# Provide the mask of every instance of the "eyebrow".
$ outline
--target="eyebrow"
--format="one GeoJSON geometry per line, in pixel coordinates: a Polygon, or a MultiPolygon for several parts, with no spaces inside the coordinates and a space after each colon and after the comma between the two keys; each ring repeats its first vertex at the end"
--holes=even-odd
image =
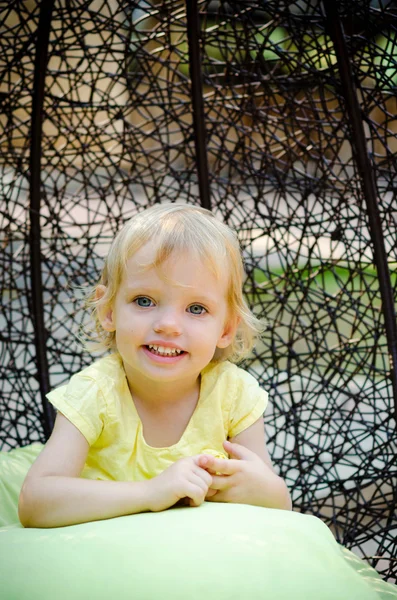
{"type": "Polygon", "coordinates": [[[160,290],[157,288],[150,286],[142,284],[138,284],[134,286],[129,286],[125,288],[126,295],[127,294],[132,294],[137,292],[137,291],[141,292],[144,291],[150,293],[148,292],[153,292],[158,293],[160,290]]]}

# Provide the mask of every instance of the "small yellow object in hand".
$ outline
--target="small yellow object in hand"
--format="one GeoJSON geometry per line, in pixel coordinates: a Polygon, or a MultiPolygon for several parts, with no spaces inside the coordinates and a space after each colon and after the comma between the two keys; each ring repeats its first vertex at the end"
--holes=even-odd
{"type": "Polygon", "coordinates": [[[221,452],[215,451],[217,450],[208,449],[204,449],[202,452],[202,454],[208,454],[213,456],[216,458],[224,459],[228,459],[228,456],[225,454],[221,452]]]}
{"type": "MultiPolygon", "coordinates": [[[[217,450],[208,449],[204,449],[202,452],[202,454],[208,454],[215,457],[215,458],[224,459],[228,459],[228,456],[225,454],[221,452],[215,451],[217,450]]],[[[218,472],[214,473],[217,475],[221,475],[222,474],[218,472]]]]}

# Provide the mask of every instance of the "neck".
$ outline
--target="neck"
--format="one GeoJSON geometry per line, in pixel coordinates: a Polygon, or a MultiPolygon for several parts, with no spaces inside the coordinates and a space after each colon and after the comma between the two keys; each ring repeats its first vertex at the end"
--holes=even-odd
{"type": "Polygon", "coordinates": [[[130,391],[134,400],[139,399],[140,402],[149,408],[166,407],[172,407],[194,397],[197,399],[200,391],[200,375],[195,379],[171,381],[158,381],[142,377],[142,374],[138,374],[133,372],[124,366],[125,371],[130,391]]]}

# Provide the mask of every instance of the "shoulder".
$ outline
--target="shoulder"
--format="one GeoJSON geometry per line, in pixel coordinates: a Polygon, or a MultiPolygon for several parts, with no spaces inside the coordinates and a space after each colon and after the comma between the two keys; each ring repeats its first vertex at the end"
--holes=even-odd
{"type": "Polygon", "coordinates": [[[265,390],[261,388],[256,378],[251,374],[242,368],[228,361],[225,361],[217,363],[211,364],[206,367],[202,373],[203,383],[208,393],[214,393],[221,398],[222,405],[224,410],[233,410],[236,406],[241,407],[246,406],[248,409],[253,406],[260,405],[264,411],[268,401],[268,394],[265,390]]]}
{"type": "Polygon", "coordinates": [[[263,415],[267,405],[268,399],[268,393],[260,387],[258,382],[255,377],[240,367],[232,363],[226,361],[224,362],[215,364],[203,374],[209,377],[212,385],[216,390],[215,397],[218,397],[221,403],[224,422],[226,432],[229,439],[234,437],[252,425],[263,415]]]}
{"type": "Polygon", "coordinates": [[[113,388],[117,387],[120,381],[124,376],[124,371],[121,358],[118,354],[112,354],[99,359],[72,376],[68,383],[53,390],[47,396],[51,402],[58,397],[71,398],[75,397],[84,398],[102,395],[107,395],[113,388]]]}
{"type": "Polygon", "coordinates": [[[116,400],[121,379],[124,378],[124,371],[121,359],[118,355],[109,355],[93,363],[72,376],[67,384],[55,389],[46,396],[55,408],[77,427],[91,445],[97,440],[106,424],[114,420],[114,414],[113,405],[116,400]]]}
{"type": "Polygon", "coordinates": [[[121,357],[118,353],[114,353],[99,359],[83,369],[72,377],[70,381],[85,380],[90,380],[95,381],[100,388],[115,384],[117,385],[121,378],[125,376],[121,357]]]}
{"type": "Polygon", "coordinates": [[[218,385],[229,387],[233,386],[234,391],[241,390],[246,387],[259,387],[256,379],[248,372],[235,364],[228,361],[221,361],[223,362],[211,363],[202,371],[202,378],[206,380],[207,384],[218,385]]]}

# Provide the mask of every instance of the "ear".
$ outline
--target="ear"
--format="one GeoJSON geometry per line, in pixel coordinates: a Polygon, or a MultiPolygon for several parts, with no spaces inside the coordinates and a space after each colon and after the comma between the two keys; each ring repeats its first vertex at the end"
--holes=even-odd
{"type": "Polygon", "coordinates": [[[106,331],[111,332],[115,332],[114,319],[114,313],[112,307],[108,304],[100,301],[106,296],[107,287],[101,284],[97,286],[95,296],[95,300],[98,301],[97,308],[97,315],[102,327],[106,331]]]}
{"type": "Polygon", "coordinates": [[[228,319],[224,327],[224,329],[218,341],[217,346],[219,348],[225,348],[229,346],[232,342],[236,334],[238,326],[241,321],[240,317],[235,316],[228,319]]]}

